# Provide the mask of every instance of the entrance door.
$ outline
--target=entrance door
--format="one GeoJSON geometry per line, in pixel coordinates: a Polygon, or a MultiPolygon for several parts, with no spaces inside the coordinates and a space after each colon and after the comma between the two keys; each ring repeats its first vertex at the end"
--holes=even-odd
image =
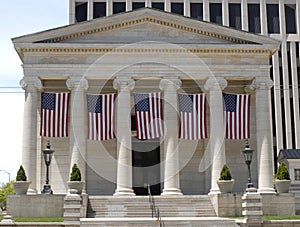
{"type": "Polygon", "coordinates": [[[160,176],[160,149],[158,140],[152,141],[137,141],[133,137],[132,152],[133,178],[133,190],[136,195],[148,195],[147,185],[150,184],[151,194],[154,195],[161,195],[160,176]]]}

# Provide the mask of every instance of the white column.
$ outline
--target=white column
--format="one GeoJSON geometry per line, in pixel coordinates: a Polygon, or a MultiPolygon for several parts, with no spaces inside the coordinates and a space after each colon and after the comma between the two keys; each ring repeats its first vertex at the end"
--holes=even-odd
{"type": "Polygon", "coordinates": [[[282,148],[283,150],[283,134],[282,117],[281,98],[281,86],[280,82],[279,63],[279,59],[278,52],[276,52],[272,57],[273,72],[274,88],[274,97],[275,117],[275,121],[276,129],[272,129],[277,131],[276,132],[276,138],[277,154],[277,156],[282,148]]]}
{"type": "Polygon", "coordinates": [[[190,0],[184,0],[184,16],[190,17],[190,0]]]}
{"type": "Polygon", "coordinates": [[[299,106],[299,92],[298,85],[297,66],[296,50],[296,46],[295,42],[290,42],[290,55],[291,63],[292,79],[292,83],[293,103],[293,108],[294,122],[295,142],[296,147],[294,148],[299,149],[300,147],[300,125],[299,106]]]}
{"type": "Polygon", "coordinates": [[[285,6],[284,1],[279,1],[279,18],[280,34],[281,34],[283,39],[285,40],[286,39],[285,35],[286,37],[286,28],[285,13],[285,6]]]}
{"type": "Polygon", "coordinates": [[[69,0],[69,24],[74,24],[75,22],[75,0],[69,0]]]}
{"type": "Polygon", "coordinates": [[[222,0],[222,24],[225,26],[229,26],[229,19],[228,0],[222,0]]]}
{"type": "Polygon", "coordinates": [[[181,81],[177,78],[169,78],[167,79],[162,79],[160,82],[160,89],[164,91],[164,123],[165,127],[164,129],[165,135],[164,142],[165,162],[164,183],[164,187],[162,195],[182,195],[180,188],[179,167],[178,130],[178,109],[177,90],[181,85],[181,81]]]}
{"type": "Polygon", "coordinates": [[[94,10],[93,0],[88,0],[87,4],[88,2],[88,4],[87,20],[92,20],[93,18],[93,8],[94,10]]]}
{"type": "Polygon", "coordinates": [[[109,16],[113,14],[113,0],[106,0],[106,16],[109,16]]]}
{"type": "Polygon", "coordinates": [[[132,9],[132,0],[126,0],[126,12],[129,11],[133,10],[132,9]]]}
{"type": "Polygon", "coordinates": [[[152,7],[152,3],[151,0],[145,0],[145,7],[149,7],[148,8],[152,7]]]}
{"type": "Polygon", "coordinates": [[[203,0],[203,21],[208,21],[209,23],[210,19],[209,4],[209,0],[203,0]]]}
{"type": "Polygon", "coordinates": [[[204,87],[208,94],[210,114],[210,131],[211,132],[208,148],[211,153],[211,186],[210,193],[214,194],[216,193],[220,193],[219,188],[217,184],[217,180],[219,179],[221,170],[222,170],[223,166],[226,162],[225,151],[225,134],[224,123],[223,98],[222,91],[227,85],[227,81],[222,78],[209,78],[206,82],[204,87]]]}
{"type": "Polygon", "coordinates": [[[32,182],[28,191],[29,194],[37,194],[37,176],[36,172],[37,168],[37,118],[38,98],[39,92],[37,91],[42,89],[42,84],[40,80],[36,78],[23,78],[20,82],[21,87],[25,90],[25,99],[23,119],[23,134],[22,157],[22,164],[24,168],[27,175],[28,180],[32,181],[32,182]]]}
{"type": "Polygon", "coordinates": [[[118,143],[117,144],[118,157],[117,182],[117,187],[114,195],[135,195],[132,189],[132,153],[131,130],[131,98],[130,94],[133,89],[135,84],[134,80],[127,78],[121,78],[123,79],[116,78],[113,83],[114,89],[118,90],[117,107],[117,114],[116,118],[117,134],[116,133],[118,143]]]}
{"type": "Polygon", "coordinates": [[[290,96],[289,77],[288,65],[287,52],[287,43],[284,39],[281,44],[282,63],[283,83],[284,106],[284,110],[285,116],[284,122],[286,134],[286,147],[287,149],[291,149],[293,148],[292,141],[293,134],[292,133],[291,119],[290,100],[290,96]]]}
{"type": "Polygon", "coordinates": [[[248,25],[248,4],[247,0],[241,0],[241,16],[242,30],[247,31],[249,30],[248,25]]]}
{"type": "Polygon", "coordinates": [[[271,112],[271,107],[270,90],[273,85],[273,81],[268,78],[258,78],[253,81],[253,87],[256,88],[255,103],[256,101],[256,127],[257,143],[258,177],[258,193],[275,193],[273,186],[273,179],[274,171],[273,166],[274,162],[273,155],[273,144],[271,112]]]}
{"type": "Polygon", "coordinates": [[[296,0],[296,10],[295,14],[296,22],[296,26],[298,37],[300,34],[300,0],[296,0]]]}
{"type": "Polygon", "coordinates": [[[268,34],[267,19],[266,1],[267,0],[260,0],[260,15],[261,29],[261,33],[262,35],[266,35],[268,34]]]}
{"type": "Polygon", "coordinates": [[[80,169],[81,173],[82,181],[86,181],[86,151],[87,129],[87,118],[86,97],[85,92],[88,88],[88,82],[85,78],[79,79],[81,78],[69,78],[66,83],[69,90],[71,90],[70,113],[70,147],[69,145],[71,157],[70,168],[70,172],[71,174],[72,167],[75,163],[80,169]]]}
{"type": "Polygon", "coordinates": [[[169,12],[171,12],[171,4],[170,0],[165,0],[164,3],[164,11],[169,12]]]}

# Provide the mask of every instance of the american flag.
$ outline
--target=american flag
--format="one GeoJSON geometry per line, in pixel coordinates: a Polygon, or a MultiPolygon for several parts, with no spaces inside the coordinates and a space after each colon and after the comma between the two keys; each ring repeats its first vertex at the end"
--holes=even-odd
{"type": "Polygon", "coordinates": [[[179,138],[189,140],[195,140],[207,138],[206,123],[206,103],[205,94],[179,94],[178,97],[179,102],[180,122],[179,138]]]}
{"type": "Polygon", "coordinates": [[[41,92],[41,115],[40,134],[41,136],[50,137],[68,137],[68,123],[69,107],[70,93],[51,93],[41,92]]]}
{"type": "Polygon", "coordinates": [[[97,95],[87,94],[88,120],[88,140],[107,140],[115,138],[114,129],[114,119],[115,107],[114,102],[117,94],[107,94],[97,95]]]}
{"type": "Polygon", "coordinates": [[[226,138],[229,139],[246,139],[250,137],[250,95],[246,94],[227,94],[223,93],[223,96],[225,105],[225,109],[226,133],[226,138]]]}
{"type": "Polygon", "coordinates": [[[157,138],[163,136],[164,132],[163,127],[162,102],[160,93],[149,93],[143,94],[139,93],[135,93],[134,98],[137,128],[137,138],[141,140],[152,139],[157,138]]]}

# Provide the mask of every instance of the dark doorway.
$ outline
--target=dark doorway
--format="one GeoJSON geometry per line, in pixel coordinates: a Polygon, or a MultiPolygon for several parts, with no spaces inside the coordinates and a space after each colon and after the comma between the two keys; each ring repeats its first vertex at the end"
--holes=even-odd
{"type": "Polygon", "coordinates": [[[135,139],[133,139],[132,150],[133,179],[133,190],[136,195],[148,195],[147,185],[150,184],[151,194],[154,195],[161,195],[160,174],[160,148],[158,140],[152,141],[138,141],[135,139]]]}

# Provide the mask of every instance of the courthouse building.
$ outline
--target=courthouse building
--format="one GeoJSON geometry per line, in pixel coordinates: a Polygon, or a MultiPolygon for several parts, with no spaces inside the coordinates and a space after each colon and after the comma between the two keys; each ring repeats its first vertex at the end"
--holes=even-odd
{"type": "Polygon", "coordinates": [[[125,0],[70,0],[69,25],[19,37],[13,39],[14,46],[23,63],[24,76],[20,83],[25,92],[22,163],[31,182],[30,193],[40,193],[44,184],[45,168],[42,153],[48,140],[55,151],[50,168],[50,182],[54,193],[66,193],[71,168],[75,162],[80,168],[87,193],[91,195],[139,195],[148,194],[143,185],[150,184],[154,195],[195,195],[220,192],[216,182],[224,163],[228,165],[235,180],[234,192],[242,192],[247,184],[247,167],[241,154],[247,138],[254,153],[251,168],[254,185],[260,193],[274,193],[273,178],[276,157],[281,149],[298,149],[300,145],[299,99],[298,95],[300,18],[300,0],[277,1],[273,0],[213,0],[164,0],[125,0]],[[227,95],[234,95],[234,111],[241,112],[242,120],[234,123],[225,117],[231,107],[223,101],[227,95]],[[202,104],[195,115],[189,115],[197,105],[195,100],[202,104]],[[64,112],[50,116],[62,106],[64,112]],[[149,112],[150,119],[143,119],[145,110],[149,112]],[[245,107],[239,109],[240,104],[245,107]]]}

